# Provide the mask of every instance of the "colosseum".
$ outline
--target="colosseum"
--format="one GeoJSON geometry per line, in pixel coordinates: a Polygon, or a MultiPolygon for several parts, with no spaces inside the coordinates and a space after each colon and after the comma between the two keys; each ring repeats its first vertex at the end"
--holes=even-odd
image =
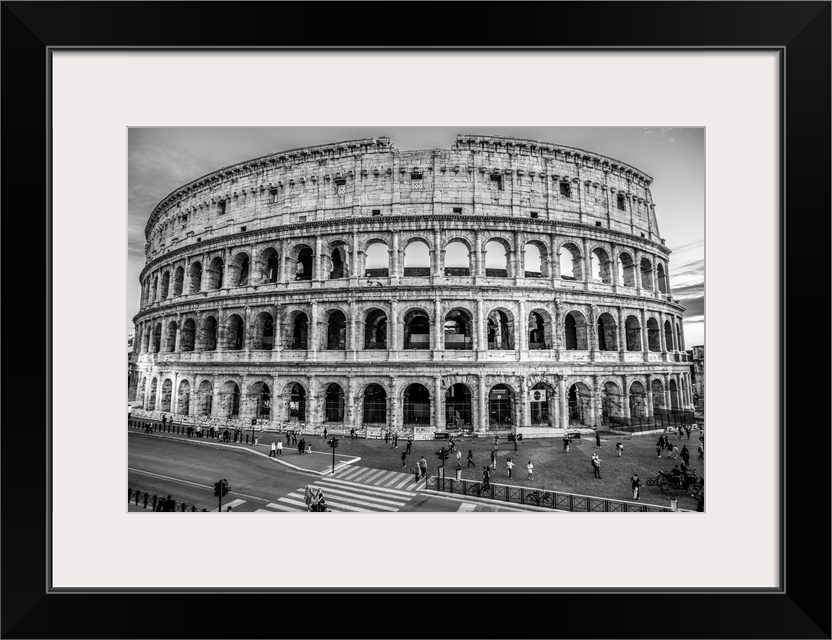
{"type": "Polygon", "coordinates": [[[142,305],[135,319],[135,346],[129,362],[129,398],[138,413],[165,413],[177,420],[251,425],[254,418],[264,428],[296,427],[377,437],[387,429],[422,440],[444,431],[478,433],[505,429],[532,437],[559,436],[564,428],[631,428],[661,424],[669,416],[693,416],[693,397],[682,328],[683,309],[671,295],[668,249],[660,236],[648,175],[622,162],[577,148],[506,137],[458,135],[452,149],[398,150],[388,138],[359,139],[275,153],[221,169],[174,190],[154,208],[146,225],[146,263],[140,276],[142,305]]]}

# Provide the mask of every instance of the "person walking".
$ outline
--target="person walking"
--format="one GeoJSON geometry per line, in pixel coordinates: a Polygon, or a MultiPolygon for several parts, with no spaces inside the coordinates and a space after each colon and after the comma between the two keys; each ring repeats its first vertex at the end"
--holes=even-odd
{"type": "Polygon", "coordinates": [[[304,438],[301,438],[298,445],[298,449],[300,454],[304,453],[306,443],[304,438]]]}
{"type": "Polygon", "coordinates": [[[624,449],[622,442],[619,440],[616,444],[616,448],[618,457],[622,457],[623,447],[624,449]]]}
{"type": "Polygon", "coordinates": [[[389,444],[390,437],[390,433],[389,431],[385,431],[385,444],[389,444]]]}
{"type": "Polygon", "coordinates": [[[351,440],[354,440],[355,438],[355,429],[353,428],[351,428],[350,432],[350,436],[351,440]]]}
{"type": "Polygon", "coordinates": [[[592,460],[594,470],[595,478],[601,479],[600,471],[601,463],[600,457],[595,453],[592,460]]]}
{"type": "Polygon", "coordinates": [[[527,478],[529,480],[533,479],[533,469],[534,467],[531,461],[532,460],[529,460],[527,465],[527,469],[528,473],[527,478]]]}
{"type": "Polygon", "coordinates": [[[291,444],[291,432],[287,431],[285,435],[286,439],[286,444],[289,445],[291,444]]]}
{"type": "Polygon", "coordinates": [[[680,455],[686,466],[689,466],[690,454],[690,453],[686,445],[683,445],[680,455]]]}
{"type": "Polygon", "coordinates": [[[449,452],[451,452],[452,453],[456,451],[456,444],[453,435],[450,436],[449,447],[449,452]]]}
{"type": "Polygon", "coordinates": [[[326,439],[328,431],[326,427],[324,427],[323,432],[323,438],[326,439]]]}
{"type": "Polygon", "coordinates": [[[276,450],[277,452],[276,444],[273,440],[270,448],[270,452],[269,457],[275,457],[275,459],[277,455],[276,450]]]}
{"type": "Polygon", "coordinates": [[[662,457],[661,453],[663,448],[663,446],[659,443],[656,444],[657,457],[660,458],[662,457]]]}
{"type": "Polygon", "coordinates": [[[498,448],[499,444],[499,435],[497,434],[495,434],[494,439],[494,446],[495,452],[498,448]]]}
{"type": "Polygon", "coordinates": [[[418,482],[420,478],[420,466],[418,460],[414,466],[414,483],[418,483],[418,482]]]}
{"type": "Polygon", "coordinates": [[[402,467],[402,469],[406,469],[406,463],[407,453],[403,451],[401,455],[402,467]]]}
{"type": "Polygon", "coordinates": [[[196,429],[196,431],[197,437],[202,438],[202,429],[201,425],[198,425],[196,429]]]}
{"type": "Polygon", "coordinates": [[[227,443],[228,442],[230,441],[230,433],[228,429],[226,428],[224,431],[223,437],[223,441],[227,443]]]}
{"type": "Polygon", "coordinates": [[[297,431],[292,431],[292,444],[297,444],[298,442],[297,431]]]}
{"type": "Polygon", "coordinates": [[[686,427],[687,439],[690,440],[691,435],[692,427],[688,426],[686,427]]]}
{"type": "Polygon", "coordinates": [[[166,415],[163,414],[162,421],[162,429],[164,430],[167,424],[167,419],[166,415]]]}
{"type": "Polygon", "coordinates": [[[515,434],[514,439],[514,451],[518,451],[518,444],[520,436],[520,434],[515,434]]]}
{"type": "Polygon", "coordinates": [[[476,465],[475,464],[473,458],[472,450],[469,449],[469,451],[467,457],[467,467],[465,468],[469,468],[476,465]]]}
{"type": "Polygon", "coordinates": [[[507,473],[507,477],[510,479],[512,476],[512,471],[514,464],[511,459],[510,457],[506,459],[507,473]]]}
{"type": "Polygon", "coordinates": [[[601,440],[599,431],[596,430],[595,434],[595,438],[596,442],[595,448],[601,448],[601,440]]]}
{"type": "Polygon", "coordinates": [[[564,434],[563,439],[563,452],[568,453],[569,453],[569,448],[570,444],[568,434],[564,434]]]}
{"type": "Polygon", "coordinates": [[[483,472],[482,491],[490,491],[490,475],[491,475],[489,467],[483,467],[483,472]]]}
{"type": "Polygon", "coordinates": [[[409,456],[411,454],[412,442],[412,438],[408,438],[407,442],[406,443],[406,452],[409,456]]]}
{"type": "Polygon", "coordinates": [[[393,434],[394,447],[396,450],[398,447],[398,434],[397,432],[393,434]]]}
{"type": "Polygon", "coordinates": [[[496,451],[492,451],[491,454],[491,468],[496,469],[496,451]]]}
{"type": "Polygon", "coordinates": [[[665,437],[663,434],[662,434],[659,439],[656,446],[660,446],[663,450],[666,444],[665,437]]]}
{"type": "Polygon", "coordinates": [[[281,440],[278,440],[276,444],[276,455],[282,455],[283,444],[281,440]]]}
{"type": "Polygon", "coordinates": [[[704,460],[704,447],[702,443],[700,443],[698,447],[698,450],[699,458],[697,459],[704,460]]]}
{"type": "Polygon", "coordinates": [[[426,477],[427,471],[427,462],[424,456],[424,454],[420,459],[419,463],[420,469],[420,479],[426,477]]]}
{"type": "Polygon", "coordinates": [[[674,444],[672,447],[670,456],[671,455],[674,460],[678,459],[679,451],[678,446],[674,444]]]}
{"type": "Polygon", "coordinates": [[[635,472],[631,478],[631,484],[633,491],[633,500],[639,500],[639,495],[641,484],[640,479],[635,472]]]}
{"type": "Polygon", "coordinates": [[[460,464],[461,464],[461,457],[462,455],[460,450],[458,449],[456,449],[456,455],[455,455],[457,463],[460,464]]]}

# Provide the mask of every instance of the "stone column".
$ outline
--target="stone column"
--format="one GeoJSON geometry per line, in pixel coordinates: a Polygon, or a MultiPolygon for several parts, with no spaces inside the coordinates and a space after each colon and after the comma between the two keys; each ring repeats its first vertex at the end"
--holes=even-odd
{"type": "Polygon", "coordinates": [[[641,344],[644,362],[649,362],[649,338],[647,326],[647,317],[645,309],[641,309],[640,314],[641,344]]]}
{"type": "Polygon", "coordinates": [[[219,417],[221,409],[221,392],[217,375],[212,375],[212,399],[210,417],[219,417]]]}
{"type": "Polygon", "coordinates": [[[274,323],[274,349],[277,351],[283,351],[284,340],[282,321],[282,311],[279,305],[273,309],[274,323]]]}
{"type": "Polygon", "coordinates": [[[653,407],[652,375],[648,373],[645,377],[646,377],[646,402],[645,413],[646,417],[653,417],[654,414],[653,407]]]}
{"type": "Polygon", "coordinates": [[[321,261],[322,239],[318,234],[315,239],[315,251],[312,277],[313,283],[317,282],[320,283],[324,278],[321,272],[322,265],[321,261]]]}
{"type": "Polygon", "coordinates": [[[482,236],[481,232],[478,228],[475,232],[475,270],[473,275],[477,278],[481,278],[484,274],[484,262],[482,248],[482,236]]]}
{"type": "Polygon", "coordinates": [[[345,430],[348,430],[356,427],[355,395],[355,380],[353,375],[348,376],[348,385],[346,403],[345,430]]]}
{"type": "Polygon", "coordinates": [[[433,253],[434,266],[433,273],[434,277],[441,277],[443,273],[442,256],[444,252],[441,247],[440,242],[440,233],[438,229],[435,228],[433,242],[434,246],[433,253]]]}
{"type": "Polygon", "coordinates": [[[478,379],[478,414],[479,412],[477,431],[482,432],[486,431],[488,426],[489,420],[487,399],[486,378],[484,374],[479,374],[478,379]]]}
{"type": "Polygon", "coordinates": [[[662,353],[666,353],[669,351],[666,339],[665,330],[665,317],[663,312],[659,312],[659,332],[660,346],[662,353]]]}
{"type": "Polygon", "coordinates": [[[387,346],[388,350],[395,353],[390,354],[392,360],[396,358],[399,347],[399,335],[400,331],[398,313],[398,300],[391,300],[391,312],[388,327],[388,342],[387,346]]]}
{"type": "Polygon", "coordinates": [[[671,398],[669,386],[670,376],[667,374],[663,374],[663,386],[664,402],[664,406],[665,410],[669,411],[672,407],[671,402],[671,398]]]}
{"type": "Polygon", "coordinates": [[[308,340],[307,349],[312,352],[313,358],[318,349],[318,303],[314,299],[311,303],[311,314],[308,332],[308,340]]]}
{"type": "Polygon", "coordinates": [[[400,276],[399,259],[399,232],[394,230],[392,237],[392,252],[390,257],[391,263],[390,277],[396,279],[392,284],[397,284],[397,280],[400,276]]]}
{"type": "Polygon", "coordinates": [[[617,307],[619,328],[619,346],[618,350],[621,355],[621,360],[624,361],[624,354],[627,350],[626,316],[623,307],[617,307]]]}
{"type": "Polygon", "coordinates": [[[567,429],[569,424],[568,405],[566,391],[565,379],[562,375],[558,377],[559,413],[559,426],[564,429],[567,429]]]}
{"type": "Polygon", "coordinates": [[[588,242],[586,238],[583,238],[582,241],[583,261],[584,267],[584,281],[590,283],[593,279],[591,257],[588,248],[588,242]]]}
{"type": "Polygon", "coordinates": [[[244,317],[242,330],[244,331],[243,342],[244,352],[248,355],[251,349],[252,330],[250,324],[250,317],[251,313],[249,305],[244,308],[244,317]]]}
{"type": "Polygon", "coordinates": [[[476,343],[475,347],[477,351],[482,352],[487,350],[487,344],[485,338],[485,329],[483,305],[483,301],[481,297],[477,297],[476,336],[476,343]]]}
{"type": "Polygon", "coordinates": [[[351,299],[349,302],[349,312],[350,316],[349,321],[349,349],[351,352],[351,356],[354,360],[356,356],[356,307],[355,300],[351,299]]]}
{"type": "Polygon", "coordinates": [[[401,414],[399,402],[398,379],[394,376],[390,376],[390,392],[388,396],[388,414],[387,418],[389,428],[394,429],[401,427],[403,424],[400,417],[401,414]]]}
{"type": "Polygon", "coordinates": [[[352,264],[349,273],[350,278],[354,280],[360,277],[364,277],[364,271],[361,267],[360,262],[360,256],[358,244],[357,233],[352,233],[352,264]]]}
{"type": "Polygon", "coordinates": [[[180,351],[181,339],[182,325],[181,314],[177,314],[176,323],[177,328],[175,336],[174,352],[179,353],[180,351]]]}
{"type": "Polygon", "coordinates": [[[623,374],[622,378],[623,384],[623,396],[622,400],[623,416],[628,419],[631,418],[630,394],[629,391],[630,381],[629,376],[623,374]]]}
{"type": "Polygon", "coordinates": [[[283,243],[279,255],[279,267],[278,282],[284,284],[290,280],[289,275],[287,272],[286,249],[287,243],[283,243]]]}
{"type": "Polygon", "coordinates": [[[526,315],[525,299],[521,298],[518,302],[518,317],[515,323],[515,348],[521,352],[527,350],[528,319],[526,315]]]}
{"type": "Polygon", "coordinates": [[[554,232],[551,235],[551,254],[550,263],[552,275],[553,286],[554,288],[561,277],[560,255],[557,243],[557,236],[554,232]]]}
{"type": "Polygon", "coordinates": [[[530,412],[529,391],[527,375],[520,378],[521,386],[520,384],[522,400],[522,425],[527,426],[531,424],[530,412]]]}
{"type": "Polygon", "coordinates": [[[435,428],[440,431],[445,431],[445,417],[443,411],[443,400],[442,377],[438,374],[435,378],[434,402],[435,418],[435,428]]]}
{"type": "Polygon", "coordinates": [[[441,302],[439,298],[435,298],[434,302],[435,312],[435,321],[434,319],[435,326],[434,349],[438,351],[444,349],[443,321],[442,314],[441,302]]]}

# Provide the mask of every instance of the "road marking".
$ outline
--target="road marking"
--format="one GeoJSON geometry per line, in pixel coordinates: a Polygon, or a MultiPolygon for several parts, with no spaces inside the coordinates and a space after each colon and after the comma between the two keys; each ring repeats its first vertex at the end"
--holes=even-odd
{"type": "MultiPolygon", "coordinates": [[[[225,508],[233,508],[245,503],[247,501],[240,499],[236,499],[222,506],[225,508]]],[[[219,511],[219,506],[218,508],[212,509],[211,512],[215,512],[219,511]]]]}
{"type": "Polygon", "coordinates": [[[373,469],[363,468],[360,473],[355,475],[350,478],[351,481],[356,481],[369,475],[374,471],[373,469]]]}
{"type": "Polygon", "coordinates": [[[127,469],[136,473],[167,480],[196,487],[208,489],[212,489],[213,487],[206,485],[159,474],[130,467],[127,469]]]}
{"type": "Polygon", "coordinates": [[[409,476],[403,480],[393,488],[400,489],[409,483],[411,483],[415,481],[409,476]]]}
{"type": "Polygon", "coordinates": [[[350,487],[359,488],[366,488],[369,486],[373,486],[374,490],[384,494],[388,494],[392,497],[407,496],[409,499],[417,494],[413,492],[383,487],[377,487],[373,485],[368,485],[356,482],[348,481],[330,477],[316,482],[325,481],[340,484],[350,487]]]}
{"type": "Polygon", "coordinates": [[[356,466],[352,466],[342,473],[336,472],[336,475],[340,475],[340,477],[347,477],[355,474],[359,472],[364,468],[356,466]]]}
{"type": "Polygon", "coordinates": [[[457,511],[460,512],[471,512],[475,511],[477,505],[473,503],[462,502],[457,511]]]}
{"type": "Polygon", "coordinates": [[[370,495],[363,495],[370,493],[365,491],[360,494],[356,495],[357,490],[353,489],[347,491],[342,488],[336,488],[325,484],[324,487],[329,493],[334,494],[349,496],[366,500],[371,500],[377,503],[389,505],[404,506],[408,501],[408,499],[397,501],[384,499],[370,495]]]}

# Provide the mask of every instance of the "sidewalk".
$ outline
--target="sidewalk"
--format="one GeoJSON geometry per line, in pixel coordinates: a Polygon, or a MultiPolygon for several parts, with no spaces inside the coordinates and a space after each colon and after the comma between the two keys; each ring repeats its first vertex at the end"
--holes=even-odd
{"type": "MultiPolygon", "coordinates": [[[[328,448],[316,451],[316,446],[327,445],[319,438],[312,437],[308,441],[312,446],[312,453],[306,454],[300,454],[296,445],[286,445],[285,436],[281,437],[280,434],[264,434],[256,445],[230,441],[226,443],[217,438],[213,440],[204,433],[202,438],[196,436],[188,437],[187,435],[155,431],[146,435],[143,429],[128,428],[128,432],[132,434],[138,434],[148,437],[154,437],[188,442],[197,446],[211,446],[245,451],[251,454],[260,455],[292,469],[327,475],[332,473],[332,450],[328,448]],[[281,455],[275,458],[269,458],[271,441],[282,440],[284,447],[281,455]]],[[[361,457],[346,455],[335,454],[335,471],[344,467],[358,462],[361,457]]]]}

